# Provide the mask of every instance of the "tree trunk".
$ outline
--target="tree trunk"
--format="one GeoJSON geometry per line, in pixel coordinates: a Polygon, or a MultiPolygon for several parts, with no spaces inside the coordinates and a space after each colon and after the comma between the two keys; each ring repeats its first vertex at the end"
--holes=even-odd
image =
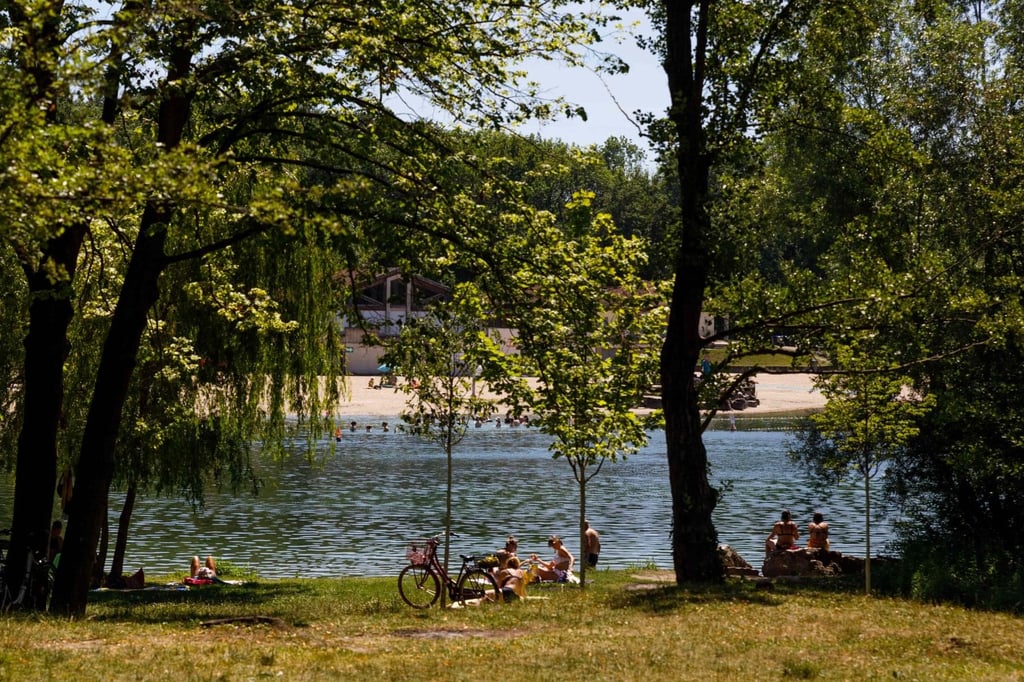
{"type": "MultiPolygon", "coordinates": [[[[64,394],[63,368],[69,352],[67,333],[73,315],[70,281],[52,282],[45,268],[40,268],[30,275],[29,288],[32,299],[29,312],[29,331],[25,338],[23,420],[18,440],[9,565],[25,565],[27,551],[46,553],[57,479],[57,435],[60,424],[64,394]]],[[[49,241],[44,253],[44,260],[55,264],[73,278],[84,229],[67,228],[59,237],[49,241]]],[[[9,586],[17,592],[24,576],[17,572],[9,586]]]]}
{"type": "MultiPolygon", "coordinates": [[[[158,280],[166,264],[164,251],[168,227],[174,208],[170,202],[150,200],[143,211],[138,235],[104,345],[82,441],[70,520],[51,601],[51,611],[78,617],[84,616],[90,582],[94,572],[95,552],[101,529],[106,522],[107,498],[114,467],[116,441],[149,310],[159,297],[158,280]]],[[[191,70],[190,27],[186,25],[168,64],[166,93],[158,112],[158,142],[168,151],[178,146],[190,117],[191,93],[182,85],[191,70]]]]}
{"type": "MultiPolygon", "coordinates": [[[[451,416],[449,413],[447,420],[447,431],[445,435],[445,446],[447,469],[445,507],[445,543],[443,557],[443,566],[446,573],[449,571],[450,549],[452,530],[452,499],[453,477],[453,450],[454,444],[453,440],[451,416]]],[[[441,599],[441,607],[445,608],[447,604],[447,594],[448,590],[446,586],[442,586],[441,599]]]]}
{"type": "Polygon", "coordinates": [[[672,100],[669,116],[678,138],[677,160],[680,180],[681,235],[675,262],[675,278],[670,306],[669,321],[661,355],[661,371],[667,452],[672,503],[673,561],[677,582],[717,580],[724,574],[717,553],[717,536],[711,517],[719,495],[708,483],[706,451],[702,439],[701,421],[694,380],[694,372],[703,344],[699,331],[708,273],[708,251],[706,242],[711,226],[707,209],[710,163],[706,150],[703,112],[704,52],[706,48],[708,5],[701,1],[695,44],[690,3],[664,2],[666,54],[664,64],[672,100]]]}
{"type": "Polygon", "coordinates": [[[118,579],[124,574],[124,556],[126,552],[128,533],[137,492],[137,485],[133,482],[128,486],[122,510],[119,516],[118,528],[113,557],[111,562],[110,575],[118,579]]]}
{"type": "Polygon", "coordinates": [[[587,480],[585,475],[586,469],[582,462],[579,469],[580,476],[578,477],[580,502],[579,507],[578,534],[580,541],[580,549],[577,558],[579,569],[580,588],[585,590],[588,550],[586,531],[586,488],[587,480]]]}
{"type": "Polygon", "coordinates": [[[104,579],[104,569],[109,547],[109,508],[105,508],[103,514],[104,521],[100,530],[100,539],[93,570],[92,587],[102,586],[104,579]]]}
{"type": "Polygon", "coordinates": [[[151,204],[144,211],[139,233],[104,346],[98,370],[95,388],[87,419],[77,471],[69,524],[50,609],[66,615],[84,616],[90,582],[94,572],[95,553],[101,529],[106,520],[107,498],[114,468],[115,447],[123,410],[149,310],[159,296],[157,283],[163,266],[163,248],[166,238],[167,211],[151,204]]]}
{"type": "MultiPolygon", "coordinates": [[[[57,477],[57,438],[64,395],[63,367],[69,352],[67,332],[73,313],[71,297],[78,256],[85,232],[85,225],[73,224],[65,227],[60,234],[47,242],[38,262],[21,261],[27,276],[30,296],[29,329],[24,341],[25,348],[22,405],[22,423],[17,446],[15,487],[11,527],[11,543],[8,565],[24,565],[29,551],[46,553],[57,477]],[[63,270],[67,279],[52,279],[63,270]]],[[[34,11],[30,14],[23,3],[5,3],[8,25],[24,33],[30,54],[20,54],[16,60],[23,75],[23,106],[34,109],[43,107],[48,125],[57,125],[57,111],[53,90],[56,75],[53,69],[57,54],[65,49],[60,2],[56,3],[53,12],[34,11]]],[[[19,572],[7,586],[18,591],[23,575],[19,572]]]]}
{"type": "Polygon", "coordinates": [[[870,482],[870,476],[865,475],[864,479],[865,493],[865,592],[869,597],[871,593],[871,523],[870,519],[871,511],[870,482]]]}

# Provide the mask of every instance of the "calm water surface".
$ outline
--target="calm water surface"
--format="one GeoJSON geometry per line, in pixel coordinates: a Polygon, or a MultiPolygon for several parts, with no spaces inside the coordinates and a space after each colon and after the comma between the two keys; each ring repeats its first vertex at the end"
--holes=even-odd
{"type": "MultiPolygon", "coordinates": [[[[126,560],[126,570],[144,567],[151,576],[186,570],[191,555],[214,555],[254,569],[265,577],[364,575],[393,575],[403,566],[406,543],[439,532],[443,526],[446,459],[437,446],[407,434],[348,432],[335,450],[333,439],[322,442],[315,463],[309,463],[298,443],[289,461],[260,463],[264,486],[258,496],[208,492],[206,506],[196,513],[179,499],[148,498],[137,501],[126,560]]],[[[547,556],[546,537],[553,532],[564,536],[571,551],[577,551],[578,490],[567,462],[550,458],[547,437],[534,429],[485,427],[471,430],[454,454],[454,554],[496,550],[509,532],[520,537],[520,554],[534,551],[547,556]]],[[[833,548],[848,554],[864,555],[863,486],[855,481],[822,493],[785,456],[790,433],[762,431],[709,431],[705,436],[713,485],[727,486],[714,518],[721,542],[730,544],[756,567],[761,563],[764,539],[782,508],[789,508],[804,532],[813,510],[821,510],[831,523],[833,548]]],[[[646,563],[671,568],[670,507],[664,433],[654,432],[646,449],[624,461],[607,464],[588,486],[588,518],[603,536],[602,566],[617,568],[646,563]]],[[[891,536],[892,515],[882,515],[872,523],[872,553],[882,550],[891,536]]],[[[10,519],[11,493],[9,480],[0,492],[0,519],[10,519]]],[[[122,497],[111,495],[111,529],[115,530],[122,497]]],[[[353,417],[360,425],[380,419],[353,417]]]]}

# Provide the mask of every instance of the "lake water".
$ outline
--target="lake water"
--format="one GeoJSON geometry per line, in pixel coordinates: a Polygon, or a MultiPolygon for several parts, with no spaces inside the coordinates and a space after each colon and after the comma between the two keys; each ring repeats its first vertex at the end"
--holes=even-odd
{"type": "MultiPolygon", "coordinates": [[[[139,497],[134,515],[125,566],[129,572],[143,566],[150,576],[185,571],[192,555],[213,555],[253,569],[265,577],[364,575],[396,575],[403,565],[407,542],[429,536],[443,529],[446,459],[439,447],[409,434],[375,431],[346,432],[336,449],[333,439],[323,441],[312,465],[299,450],[287,461],[260,463],[264,485],[258,496],[208,492],[206,506],[195,514],[181,499],[139,497]]],[[[546,537],[553,532],[563,536],[572,552],[577,553],[578,489],[567,461],[551,459],[547,436],[531,428],[496,428],[492,425],[470,431],[454,453],[453,554],[496,551],[510,532],[519,538],[521,555],[534,551],[547,557],[546,537]]],[[[821,510],[831,524],[832,549],[862,557],[865,550],[863,484],[855,480],[824,493],[814,488],[801,470],[789,463],[785,451],[793,436],[785,431],[710,431],[705,434],[713,485],[729,484],[713,516],[720,541],[730,545],[755,566],[760,567],[764,540],[782,508],[790,508],[804,535],[813,510],[821,510]]],[[[646,449],[622,462],[607,463],[588,486],[588,519],[602,535],[601,567],[619,568],[642,564],[671,569],[670,506],[664,433],[654,432],[646,449]]],[[[872,521],[872,554],[883,551],[891,535],[891,512],[872,521]]],[[[11,518],[11,481],[0,489],[0,521],[11,518]]],[[[112,494],[110,506],[111,528],[114,532],[122,498],[112,494]]],[[[351,416],[360,423],[379,423],[379,418],[351,416]]]]}

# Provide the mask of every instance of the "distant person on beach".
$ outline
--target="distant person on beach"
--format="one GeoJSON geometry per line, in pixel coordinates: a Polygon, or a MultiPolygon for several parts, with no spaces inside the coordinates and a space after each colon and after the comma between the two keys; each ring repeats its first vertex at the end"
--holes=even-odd
{"type": "Polygon", "coordinates": [[[584,526],[585,530],[584,535],[586,542],[585,553],[588,567],[596,567],[601,549],[600,535],[595,529],[591,527],[588,520],[584,520],[584,526]]]}
{"type": "Polygon", "coordinates": [[[342,429],[339,427],[337,427],[334,433],[334,435],[336,442],[341,442],[342,438],[342,429]]]}
{"type": "Polygon", "coordinates": [[[830,542],[828,538],[829,532],[829,524],[824,521],[823,514],[819,512],[815,512],[808,527],[808,535],[807,548],[819,548],[827,551],[830,550],[830,542]]]}
{"type": "Polygon", "coordinates": [[[352,432],[356,432],[357,430],[357,426],[358,426],[356,421],[352,421],[350,424],[350,431],[352,432]]]}
{"type": "Polygon", "coordinates": [[[388,422],[384,421],[386,422],[382,422],[382,431],[387,432],[390,430],[388,422]]]}
{"type": "Polygon", "coordinates": [[[773,526],[772,530],[767,539],[765,549],[766,555],[770,555],[776,552],[794,548],[796,547],[795,542],[799,535],[798,525],[792,521],[790,512],[784,509],[781,514],[781,520],[776,522],[773,526]]]}

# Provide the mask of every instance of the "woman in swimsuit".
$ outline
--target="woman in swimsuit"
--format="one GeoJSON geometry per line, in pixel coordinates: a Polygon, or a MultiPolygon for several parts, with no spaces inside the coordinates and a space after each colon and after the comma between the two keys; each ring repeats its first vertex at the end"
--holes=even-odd
{"type": "Polygon", "coordinates": [[[537,574],[541,580],[552,580],[564,582],[573,568],[575,558],[562,542],[559,536],[551,535],[547,544],[554,549],[555,554],[551,562],[539,560],[536,554],[531,554],[531,560],[536,562],[536,568],[537,574]]]}
{"type": "Polygon", "coordinates": [[[807,548],[820,548],[828,551],[830,548],[830,543],[828,538],[829,530],[829,524],[823,520],[823,515],[819,512],[815,512],[813,516],[813,521],[809,525],[809,538],[807,544],[807,548]]]}
{"type": "Polygon", "coordinates": [[[795,540],[799,537],[798,525],[792,521],[790,512],[787,510],[783,510],[781,516],[781,520],[775,523],[766,541],[766,556],[778,551],[796,548],[795,540]]]}

